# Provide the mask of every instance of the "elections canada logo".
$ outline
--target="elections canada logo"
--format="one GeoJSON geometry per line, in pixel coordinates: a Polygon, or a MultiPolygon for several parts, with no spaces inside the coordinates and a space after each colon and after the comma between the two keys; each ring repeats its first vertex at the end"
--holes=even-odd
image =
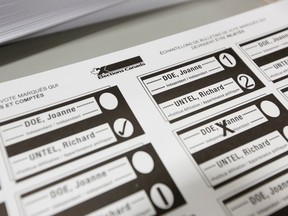
{"type": "Polygon", "coordinates": [[[100,79],[112,76],[113,75],[134,69],[140,67],[144,66],[145,64],[140,56],[136,56],[138,57],[135,57],[118,62],[108,65],[97,68],[93,68],[93,69],[91,72],[92,74],[97,75],[98,78],[100,79]]]}

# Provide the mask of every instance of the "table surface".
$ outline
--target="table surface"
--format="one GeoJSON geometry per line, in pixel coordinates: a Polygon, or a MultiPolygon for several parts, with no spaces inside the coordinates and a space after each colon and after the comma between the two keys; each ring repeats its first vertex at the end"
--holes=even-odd
{"type": "Polygon", "coordinates": [[[0,82],[6,81],[37,73],[74,63],[106,54],[119,50],[147,42],[187,30],[247,11],[262,6],[266,4],[264,0],[198,0],[179,5],[117,19],[101,23],[53,34],[26,40],[5,45],[0,47],[0,82]]]}

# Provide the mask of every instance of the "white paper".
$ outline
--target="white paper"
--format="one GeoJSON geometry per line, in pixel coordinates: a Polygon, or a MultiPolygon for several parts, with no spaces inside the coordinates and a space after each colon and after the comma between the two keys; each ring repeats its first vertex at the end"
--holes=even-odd
{"type": "Polygon", "coordinates": [[[120,17],[155,9],[162,7],[178,4],[189,1],[190,0],[181,0],[177,1],[169,0],[144,0],[146,1],[138,0],[100,0],[94,1],[88,0],[82,1],[52,0],[48,1],[42,0],[17,0],[8,2],[3,0],[0,3],[0,13],[2,18],[0,21],[0,44],[10,42],[15,40],[20,40],[32,37],[53,33],[70,29],[114,19],[120,17]]]}
{"type": "Polygon", "coordinates": [[[64,0],[52,0],[48,1],[44,0],[36,0],[38,1],[30,0],[10,2],[9,4],[5,1],[0,3],[4,4],[0,9],[1,16],[0,25],[0,43],[4,43],[20,37],[21,37],[46,29],[78,18],[104,9],[118,4],[123,2],[126,0],[111,0],[107,1],[99,0],[86,0],[81,2],[73,0],[68,1],[64,0]]]}
{"type": "Polygon", "coordinates": [[[171,6],[185,2],[192,1],[194,0],[180,0],[176,1],[172,0],[126,0],[120,4],[116,4],[112,6],[88,15],[80,17],[69,22],[66,22],[60,25],[54,26],[53,28],[49,28],[29,36],[29,37],[33,37],[42,35],[49,34],[62,31],[87,25],[93,24],[126,16],[130,16],[137,13],[141,13],[145,12],[149,10],[153,10],[158,9],[164,7],[171,6]]]}
{"type": "Polygon", "coordinates": [[[288,210],[288,83],[288,0],[277,3],[224,20],[155,41],[71,65],[0,84],[0,135],[1,139],[0,170],[0,215],[40,216],[45,215],[89,215],[93,216],[162,215],[192,216],[209,215],[286,215],[288,210]]]}

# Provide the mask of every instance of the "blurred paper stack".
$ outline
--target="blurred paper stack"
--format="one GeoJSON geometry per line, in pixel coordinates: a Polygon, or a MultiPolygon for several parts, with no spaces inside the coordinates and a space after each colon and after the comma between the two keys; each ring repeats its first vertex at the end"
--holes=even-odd
{"type": "Polygon", "coordinates": [[[36,36],[65,30],[108,20],[141,12],[175,4],[177,4],[189,1],[190,0],[180,0],[176,1],[170,0],[80,0],[82,1],[76,0],[0,0],[0,44],[8,43],[31,35],[36,36]]]}

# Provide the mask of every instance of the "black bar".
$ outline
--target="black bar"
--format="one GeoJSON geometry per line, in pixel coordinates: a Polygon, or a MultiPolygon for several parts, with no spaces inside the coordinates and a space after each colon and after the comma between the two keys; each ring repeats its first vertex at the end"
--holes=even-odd
{"type": "Polygon", "coordinates": [[[282,49],[271,53],[258,58],[254,59],[254,62],[260,67],[262,66],[270,63],[283,58],[288,56],[288,47],[282,49]]]}
{"type": "Polygon", "coordinates": [[[110,72],[113,71],[133,65],[139,63],[143,62],[142,58],[140,56],[136,56],[138,57],[135,57],[128,59],[115,63],[105,66],[105,70],[110,72]]]}
{"type": "Polygon", "coordinates": [[[284,88],[281,90],[283,93],[288,92],[288,87],[284,88]]]}
{"type": "Polygon", "coordinates": [[[271,214],[271,216],[284,216],[288,214],[288,206],[285,206],[285,207],[281,209],[276,212],[271,214]]]}
{"type": "Polygon", "coordinates": [[[5,203],[1,203],[0,206],[0,215],[3,216],[8,216],[8,214],[6,208],[5,203]]]}

